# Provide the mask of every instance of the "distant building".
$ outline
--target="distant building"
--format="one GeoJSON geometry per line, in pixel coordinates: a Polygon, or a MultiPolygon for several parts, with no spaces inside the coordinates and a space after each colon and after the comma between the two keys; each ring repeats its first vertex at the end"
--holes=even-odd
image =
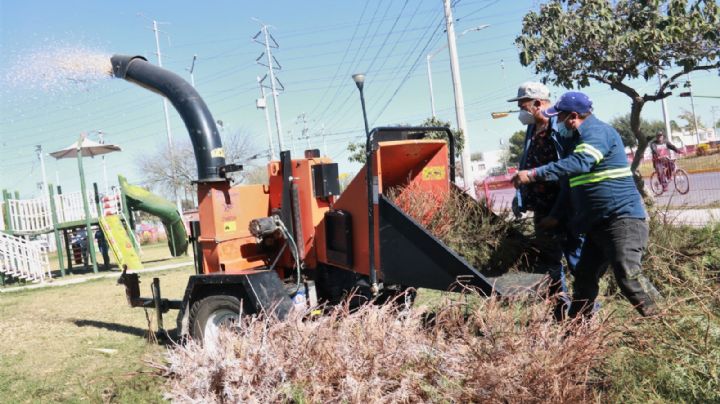
{"type": "Polygon", "coordinates": [[[474,181],[482,180],[494,171],[503,170],[504,166],[503,160],[504,150],[492,150],[488,151],[483,151],[483,160],[472,161],[470,166],[471,170],[471,175],[474,181]]]}

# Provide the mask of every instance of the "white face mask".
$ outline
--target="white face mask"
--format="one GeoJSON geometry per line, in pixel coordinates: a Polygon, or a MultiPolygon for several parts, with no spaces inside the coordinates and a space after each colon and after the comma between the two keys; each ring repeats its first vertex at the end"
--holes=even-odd
{"type": "Polygon", "coordinates": [[[535,118],[532,114],[525,110],[521,110],[518,115],[518,119],[522,124],[527,125],[534,124],[535,122],[535,118]]]}

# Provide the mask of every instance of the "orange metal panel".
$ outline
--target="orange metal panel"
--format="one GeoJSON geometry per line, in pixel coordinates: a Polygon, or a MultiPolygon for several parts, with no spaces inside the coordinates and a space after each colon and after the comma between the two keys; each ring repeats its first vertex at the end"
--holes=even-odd
{"type": "MultiPolygon", "coordinates": [[[[396,186],[404,186],[413,183],[437,193],[447,192],[449,188],[448,150],[444,140],[408,140],[398,141],[380,142],[375,153],[373,172],[378,178],[378,186],[380,194],[396,186]]],[[[369,275],[369,265],[367,195],[366,171],[364,165],[334,204],[332,208],[349,212],[351,216],[353,231],[353,252],[354,260],[352,268],[345,268],[365,275],[369,275]]],[[[317,226],[318,254],[319,261],[326,263],[324,225],[317,226]]],[[[379,238],[379,215],[375,204],[374,218],[375,222],[375,266],[380,269],[379,238]]]]}
{"type": "MultiPolygon", "coordinates": [[[[327,164],[333,162],[325,157],[316,158],[291,160],[292,181],[297,190],[297,198],[299,210],[293,217],[293,226],[298,227],[294,217],[299,217],[302,237],[296,240],[303,261],[306,267],[313,268],[317,266],[317,249],[316,230],[323,218],[325,213],[334,201],[335,197],[323,198],[315,198],[314,193],[312,173],[312,166],[319,164],[327,164]]],[[[282,204],[282,180],[279,161],[269,163],[268,172],[270,179],[270,209],[279,209],[282,204]]],[[[292,257],[288,251],[278,265],[288,267],[292,267],[292,257]]]]}
{"type": "Polygon", "coordinates": [[[199,208],[201,233],[199,240],[203,255],[205,273],[221,272],[236,273],[263,266],[267,257],[258,250],[255,239],[248,230],[248,224],[252,219],[269,216],[269,193],[267,187],[263,185],[244,185],[230,188],[228,183],[199,184],[199,208]]]}

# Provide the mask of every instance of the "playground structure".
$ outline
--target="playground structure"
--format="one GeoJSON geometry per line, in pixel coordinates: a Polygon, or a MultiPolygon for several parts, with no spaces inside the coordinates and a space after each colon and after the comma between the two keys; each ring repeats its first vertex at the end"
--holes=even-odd
{"type": "MultiPolygon", "coordinates": [[[[21,199],[17,193],[13,195],[4,189],[0,207],[0,280],[7,276],[31,282],[44,282],[52,278],[48,256],[49,250],[56,249],[61,277],[73,270],[73,260],[78,264],[79,246],[73,246],[72,236],[75,231],[86,228],[86,223],[82,192],[63,193],[59,186],[55,195],[53,186],[49,184],[47,194],[34,199],[21,199]],[[54,234],[46,240],[55,239],[53,245],[44,244],[37,236],[54,234]]],[[[124,177],[119,176],[120,187],[114,187],[111,193],[101,197],[95,183],[92,191],[85,195],[90,214],[89,221],[94,230],[90,233],[102,231],[118,263],[122,265],[129,263],[129,268],[140,269],[141,265],[136,257],[139,252],[139,244],[135,237],[132,211],[144,211],[159,217],[165,227],[172,256],[178,256],[187,250],[187,235],[180,216],[172,203],[142,188],[127,183],[124,177]]],[[[89,254],[93,269],[97,273],[96,256],[89,254]]],[[[87,234],[87,243],[94,242],[93,234],[87,234]]]]}

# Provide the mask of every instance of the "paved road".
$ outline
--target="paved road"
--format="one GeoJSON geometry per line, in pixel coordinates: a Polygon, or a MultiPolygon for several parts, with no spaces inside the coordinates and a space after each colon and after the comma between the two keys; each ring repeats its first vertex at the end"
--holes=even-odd
{"type": "MultiPolygon", "coordinates": [[[[682,207],[705,206],[714,203],[720,203],[720,172],[712,172],[708,173],[689,174],[690,184],[690,191],[685,195],[681,195],[676,192],[672,184],[669,184],[668,191],[656,198],[656,202],[665,206],[678,207],[682,207]]],[[[649,181],[646,179],[646,187],[650,189],[649,181]]]]}
{"type": "MultiPolygon", "coordinates": [[[[702,207],[711,204],[720,204],[720,172],[690,174],[690,192],[685,195],[678,194],[672,186],[661,196],[656,197],[656,202],[662,206],[666,206],[678,215],[679,221],[699,225],[714,221],[720,221],[720,209],[689,209],[695,207],[702,207]]],[[[491,191],[490,195],[493,201],[493,211],[509,209],[516,190],[510,188],[491,191]]],[[[648,180],[645,187],[650,191],[648,180]]]]}

